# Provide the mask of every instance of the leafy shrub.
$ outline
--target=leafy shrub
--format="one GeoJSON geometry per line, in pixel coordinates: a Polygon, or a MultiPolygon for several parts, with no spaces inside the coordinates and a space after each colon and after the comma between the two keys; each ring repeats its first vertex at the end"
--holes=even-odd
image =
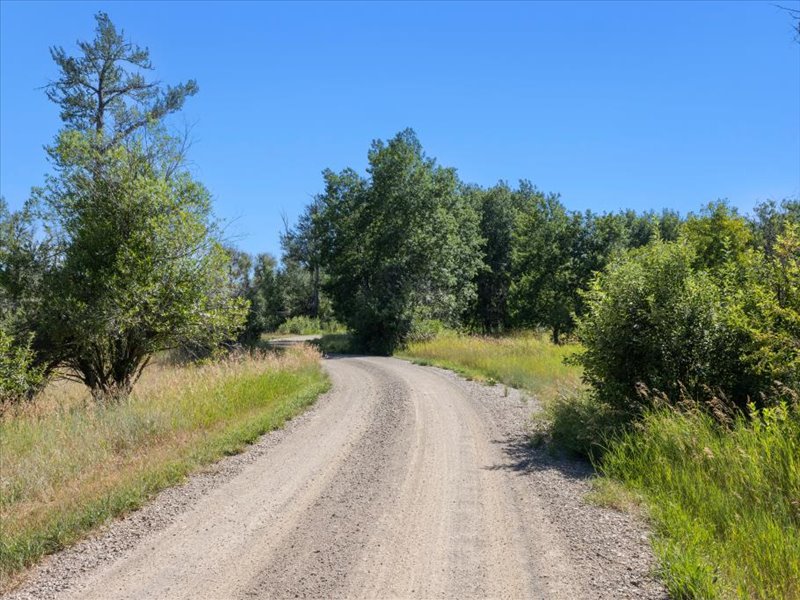
{"type": "Polygon", "coordinates": [[[420,342],[432,340],[446,332],[448,328],[442,321],[434,319],[417,319],[412,322],[411,328],[406,340],[408,343],[420,342]]]}
{"type": "MultiPolygon", "coordinates": [[[[734,327],[742,331],[747,342],[741,349],[743,360],[763,387],[791,388],[800,391],[800,224],[787,223],[768,254],[761,251],[752,250],[732,268],[733,272],[728,278],[726,293],[731,299],[731,307],[727,314],[727,320],[734,327]],[[774,382],[780,382],[779,386],[773,386],[774,382]]],[[[772,395],[776,400],[786,395],[773,391],[772,395]]]]}
{"type": "Polygon", "coordinates": [[[318,318],[314,318],[302,315],[289,318],[280,325],[277,329],[277,333],[297,335],[308,335],[320,333],[336,333],[344,331],[342,325],[335,321],[322,321],[318,318]]]}
{"type": "Polygon", "coordinates": [[[545,419],[550,438],[559,447],[581,456],[599,458],[605,449],[603,441],[612,437],[621,430],[627,420],[626,415],[615,409],[607,403],[599,400],[588,390],[559,395],[545,406],[545,419]]]}
{"type": "Polygon", "coordinates": [[[28,344],[22,345],[16,343],[11,336],[0,328],[0,410],[27,397],[41,384],[43,377],[42,369],[33,365],[34,357],[28,344]]]}
{"type": "Polygon", "coordinates": [[[300,335],[310,333],[315,333],[319,331],[320,325],[318,320],[305,316],[297,316],[286,320],[277,328],[277,332],[284,334],[289,334],[300,335]]]}
{"type": "Polygon", "coordinates": [[[744,333],[726,320],[727,308],[720,288],[708,274],[693,270],[694,253],[684,244],[655,242],[650,245],[630,252],[612,262],[606,271],[596,278],[586,296],[589,311],[579,322],[579,337],[586,349],[578,355],[578,361],[584,368],[584,377],[599,401],[634,417],[650,402],[641,389],[657,390],[673,403],[685,396],[696,398],[724,397],[745,404],[755,390],[752,375],[739,356],[739,347],[746,341],[744,333]]]}

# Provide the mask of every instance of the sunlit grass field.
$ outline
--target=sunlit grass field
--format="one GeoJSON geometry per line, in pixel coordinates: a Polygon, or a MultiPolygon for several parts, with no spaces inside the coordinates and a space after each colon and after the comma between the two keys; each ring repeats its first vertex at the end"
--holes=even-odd
{"type": "Polygon", "coordinates": [[[200,366],[154,365],[147,370],[128,401],[106,407],[94,406],[82,385],[63,382],[52,384],[33,404],[0,419],[0,520],[0,590],[10,585],[15,574],[41,557],[75,541],[92,528],[114,516],[136,508],[161,489],[181,481],[188,473],[225,455],[237,453],[264,433],[283,425],[285,421],[305,409],[329,384],[318,362],[319,354],[309,347],[297,347],[278,355],[245,356],[200,366]]]}
{"type": "MultiPolygon", "coordinates": [[[[722,426],[703,413],[664,409],[647,414],[645,420],[613,439],[595,440],[605,450],[598,464],[599,472],[592,497],[595,501],[621,509],[643,511],[654,527],[653,544],[661,576],[673,599],[707,599],[750,598],[782,600],[800,600],[800,408],[794,406],[740,418],[729,426],[722,426]]],[[[562,361],[580,348],[573,345],[555,346],[547,338],[528,333],[503,338],[447,335],[429,341],[411,344],[399,355],[422,364],[438,365],[480,380],[501,382],[537,394],[544,402],[546,418],[557,420],[567,414],[586,423],[552,423],[564,435],[579,435],[591,430],[591,419],[604,417],[588,393],[580,393],[580,369],[562,361]],[[571,402],[575,410],[563,410],[571,402]]]]}
{"type": "Polygon", "coordinates": [[[428,341],[411,343],[397,355],[409,359],[419,364],[434,365],[453,370],[470,378],[484,381],[501,383],[530,392],[546,402],[557,395],[571,393],[580,387],[581,370],[578,366],[566,364],[564,359],[574,354],[579,347],[573,344],[553,345],[545,335],[532,332],[523,332],[510,336],[503,337],[444,335],[428,341]]]}

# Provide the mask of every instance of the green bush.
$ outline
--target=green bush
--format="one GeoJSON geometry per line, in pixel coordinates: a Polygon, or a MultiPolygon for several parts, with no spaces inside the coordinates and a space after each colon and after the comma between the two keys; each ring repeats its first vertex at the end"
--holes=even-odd
{"type": "Polygon", "coordinates": [[[322,333],[338,333],[343,331],[342,325],[335,321],[322,321],[318,318],[314,318],[302,315],[289,318],[280,325],[277,329],[277,333],[297,335],[308,335],[322,333]]]}
{"type": "Polygon", "coordinates": [[[34,356],[28,345],[17,344],[9,334],[0,329],[0,410],[29,396],[38,388],[43,379],[43,370],[33,365],[34,356]]]}
{"type": "Polygon", "coordinates": [[[730,268],[731,272],[727,277],[726,293],[730,298],[731,307],[727,314],[728,323],[743,332],[746,343],[741,346],[742,357],[747,367],[760,382],[761,388],[773,386],[772,397],[778,399],[785,398],[786,394],[779,391],[784,388],[800,390],[800,224],[787,223],[768,253],[752,250],[730,268]]]}
{"type": "Polygon", "coordinates": [[[591,391],[584,390],[559,395],[545,406],[544,418],[552,441],[559,447],[580,456],[595,458],[600,458],[605,450],[605,441],[621,431],[628,418],[626,414],[614,408],[609,404],[598,399],[591,391]]]}
{"type": "Polygon", "coordinates": [[[434,319],[416,319],[412,321],[410,332],[406,338],[406,342],[411,343],[429,341],[445,333],[449,329],[442,321],[434,319]]]}
{"type": "Polygon", "coordinates": [[[752,374],[740,358],[739,349],[746,340],[746,335],[726,319],[727,308],[721,289],[708,274],[693,270],[694,254],[690,248],[680,243],[655,242],[645,247],[629,252],[612,262],[604,273],[596,278],[586,296],[589,312],[579,321],[578,336],[586,349],[577,357],[584,370],[584,377],[599,401],[634,417],[650,404],[651,392],[659,392],[669,402],[676,403],[687,396],[696,399],[727,398],[744,405],[755,391],[752,374]]]}

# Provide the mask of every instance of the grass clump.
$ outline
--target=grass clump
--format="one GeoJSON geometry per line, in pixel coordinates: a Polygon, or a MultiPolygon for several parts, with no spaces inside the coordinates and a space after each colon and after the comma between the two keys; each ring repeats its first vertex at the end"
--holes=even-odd
{"type": "Polygon", "coordinates": [[[752,409],[750,417],[739,416],[728,426],[722,425],[703,411],[679,412],[667,409],[648,412],[638,426],[609,443],[601,464],[601,473],[623,483],[626,487],[644,498],[657,532],[654,548],[660,562],[662,578],[674,598],[800,598],[800,413],[783,404],[758,411],[752,409]]]}
{"type": "Polygon", "coordinates": [[[61,382],[48,388],[35,404],[6,414],[0,422],[2,446],[2,466],[0,482],[0,589],[10,587],[16,574],[42,556],[74,542],[92,528],[119,514],[135,509],[160,490],[181,481],[188,473],[225,455],[237,453],[267,431],[278,428],[309,405],[329,384],[319,365],[317,352],[309,347],[292,348],[282,355],[247,356],[199,366],[154,365],[144,374],[131,398],[113,405],[99,406],[92,404],[81,386],[61,382]]]}
{"type": "Polygon", "coordinates": [[[530,392],[546,402],[563,394],[567,394],[581,387],[581,369],[564,361],[578,350],[578,346],[573,344],[554,345],[545,335],[533,332],[521,332],[508,337],[466,336],[454,334],[442,335],[430,340],[409,343],[398,355],[420,364],[432,365],[450,369],[470,378],[493,383],[501,383],[530,392]]]}

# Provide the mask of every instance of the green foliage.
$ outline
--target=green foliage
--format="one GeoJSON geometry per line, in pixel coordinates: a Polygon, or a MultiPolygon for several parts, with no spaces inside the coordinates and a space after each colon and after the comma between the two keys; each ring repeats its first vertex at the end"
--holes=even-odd
{"type": "MultiPolygon", "coordinates": [[[[730,307],[727,313],[727,322],[739,331],[746,342],[741,345],[741,356],[749,371],[760,381],[763,389],[776,382],[776,388],[800,389],[800,223],[787,222],[776,239],[769,255],[765,255],[761,250],[751,250],[735,265],[730,268],[736,273],[726,281],[726,293],[730,300],[730,307]]],[[[771,392],[776,397],[780,397],[780,389],[771,392]]]]}
{"type": "Polygon", "coordinates": [[[323,270],[322,259],[322,250],[326,232],[326,224],[321,214],[323,209],[320,199],[316,198],[306,209],[293,228],[287,227],[281,238],[283,268],[281,272],[283,283],[286,311],[289,316],[306,316],[328,320],[332,318],[330,302],[322,290],[327,277],[323,270]]]}
{"type": "Polygon", "coordinates": [[[661,563],[662,577],[674,598],[794,598],[800,595],[800,449],[800,414],[783,404],[759,411],[752,409],[748,419],[741,415],[728,427],[721,426],[702,410],[680,413],[665,410],[645,413],[640,426],[610,443],[602,463],[602,473],[622,481],[645,498],[658,533],[655,549],[661,563]]]}
{"type": "Polygon", "coordinates": [[[218,242],[208,191],[182,168],[184,148],[179,140],[164,133],[160,119],[181,107],[186,97],[197,91],[194,82],[162,90],[158,84],[146,82],[140,70],[151,68],[148,53],[126,41],[104,13],[99,13],[96,39],[79,44],[81,56],[74,58],[55,48],[52,55],[62,74],[48,89],[48,97],[60,106],[65,126],[48,150],[55,168],[43,187],[34,191],[33,203],[44,220],[54,251],[38,293],[47,294],[48,302],[39,302],[33,330],[38,360],[50,368],[61,366],[92,389],[97,398],[112,398],[127,395],[152,353],[190,343],[210,347],[235,336],[244,318],[246,299],[238,297],[228,269],[229,257],[218,242]]]}
{"type": "Polygon", "coordinates": [[[240,339],[244,342],[250,344],[256,343],[264,332],[274,331],[283,320],[284,304],[276,261],[272,256],[265,254],[259,254],[256,259],[252,278],[245,295],[250,303],[246,324],[240,339]]]}
{"type": "Polygon", "coordinates": [[[34,231],[33,216],[27,208],[13,213],[9,211],[4,199],[0,197],[0,331],[4,337],[3,343],[6,348],[5,376],[17,382],[12,385],[8,379],[5,385],[5,402],[15,397],[30,396],[46,378],[52,366],[45,363],[36,348],[32,347],[32,340],[38,314],[44,302],[44,277],[48,270],[48,260],[51,250],[47,240],[38,240],[34,231]]]}
{"type": "Polygon", "coordinates": [[[558,447],[580,457],[598,458],[603,455],[607,439],[624,428],[631,417],[619,409],[600,399],[589,390],[568,390],[567,393],[560,394],[546,405],[543,420],[546,424],[550,438],[558,447]]]}
{"type": "Polygon", "coordinates": [[[511,256],[512,265],[509,303],[515,325],[527,327],[546,327],[552,331],[554,341],[558,342],[562,333],[572,333],[575,326],[575,318],[583,315],[587,307],[582,293],[587,290],[595,273],[601,271],[616,254],[630,248],[642,247],[656,239],[677,239],[680,219],[676,212],[665,211],[660,215],[630,211],[600,215],[567,211],[556,195],[545,196],[527,182],[522,182],[517,193],[520,198],[516,222],[512,233],[511,256]]]}
{"type": "Polygon", "coordinates": [[[570,328],[576,307],[577,292],[572,271],[567,267],[570,260],[570,246],[576,238],[576,221],[570,217],[556,195],[545,195],[531,186],[525,190],[527,196],[525,204],[517,219],[516,227],[513,233],[512,260],[514,276],[511,287],[511,304],[515,322],[519,325],[527,327],[545,326],[552,330],[554,342],[558,342],[560,333],[570,328]]]}
{"type": "Polygon", "coordinates": [[[323,333],[335,333],[342,332],[342,327],[334,321],[322,321],[318,318],[313,318],[305,316],[292,317],[283,322],[277,329],[277,333],[300,335],[309,335],[323,333]]]}
{"type": "Polygon", "coordinates": [[[522,200],[522,195],[513,190],[505,183],[501,183],[486,190],[475,187],[465,189],[465,196],[477,209],[480,219],[480,234],[484,241],[482,248],[482,258],[483,266],[476,275],[476,297],[467,317],[469,323],[487,333],[505,331],[512,325],[508,301],[512,275],[511,268],[512,236],[522,200]]]}
{"type": "Polygon", "coordinates": [[[34,365],[34,355],[27,344],[21,344],[0,327],[0,412],[9,405],[14,404],[26,398],[41,385],[43,378],[43,369],[34,365]]]}
{"type": "MultiPolygon", "coordinates": [[[[310,270],[297,260],[285,255],[281,268],[277,271],[277,284],[280,289],[281,301],[281,310],[283,318],[289,318],[295,316],[307,316],[313,318],[319,316],[322,304],[325,300],[319,289],[319,282],[315,280],[315,271],[310,270]]],[[[330,308],[326,304],[325,309],[330,308]]]]}
{"type": "Polygon", "coordinates": [[[446,334],[448,330],[447,326],[442,321],[434,319],[417,319],[412,322],[411,328],[407,337],[407,342],[411,343],[429,341],[446,334]]]}
{"type": "Polygon", "coordinates": [[[738,215],[736,210],[723,201],[707,204],[698,215],[691,214],[683,226],[682,234],[684,241],[695,250],[694,267],[699,269],[720,270],[726,265],[740,261],[751,244],[752,234],[746,221],[738,215]]]}
{"type": "Polygon", "coordinates": [[[584,368],[585,379],[601,402],[607,403],[633,418],[650,402],[649,391],[657,391],[676,404],[684,395],[696,399],[722,397],[744,405],[748,397],[759,391],[738,354],[744,336],[726,321],[727,307],[720,289],[708,275],[694,270],[695,254],[683,244],[655,242],[648,246],[628,253],[612,262],[606,271],[596,278],[586,296],[589,311],[579,322],[578,335],[585,348],[578,359],[584,368]]]}
{"type": "Polygon", "coordinates": [[[786,199],[779,203],[771,200],[760,203],[754,207],[753,213],[747,220],[757,247],[761,248],[768,259],[772,258],[778,236],[784,232],[787,225],[791,223],[800,224],[800,200],[792,200],[786,199]]]}
{"type": "Polygon", "coordinates": [[[49,84],[46,89],[47,97],[61,108],[60,116],[68,130],[96,133],[94,140],[100,149],[107,149],[122,143],[133,135],[161,121],[166,115],[180,110],[186,98],[195,94],[199,88],[194,80],[164,89],[156,82],[147,82],[143,73],[153,69],[148,49],[139,47],[125,39],[124,32],[117,30],[106,13],[98,12],[95,17],[96,23],[95,38],[90,42],[77,42],[81,53],[78,57],[69,56],[61,47],[51,48],[51,55],[59,70],[59,78],[49,84]]]}
{"type": "Polygon", "coordinates": [[[58,176],[49,177],[47,186],[37,194],[63,249],[57,269],[47,277],[47,288],[56,292],[43,310],[40,336],[45,337],[53,360],[68,367],[99,396],[126,395],[152,353],[190,343],[212,346],[233,337],[243,320],[247,301],[233,297],[227,270],[228,256],[216,240],[208,191],[183,172],[168,176],[136,146],[111,148],[100,153],[87,143],[84,134],[61,136],[57,151],[61,157],[82,157],[76,162],[63,162],[58,176]],[[103,177],[96,177],[92,171],[95,165],[102,165],[103,177]]]}
{"type": "Polygon", "coordinates": [[[327,236],[323,246],[323,262],[330,279],[327,286],[332,298],[336,315],[345,322],[359,344],[372,351],[387,353],[405,341],[415,319],[439,319],[448,323],[456,323],[474,296],[474,279],[480,263],[477,214],[458,192],[458,181],[454,170],[440,167],[425,155],[414,133],[408,129],[387,142],[375,141],[369,153],[369,179],[363,179],[350,169],[339,173],[325,172],[326,190],[320,199],[327,236]]]}

